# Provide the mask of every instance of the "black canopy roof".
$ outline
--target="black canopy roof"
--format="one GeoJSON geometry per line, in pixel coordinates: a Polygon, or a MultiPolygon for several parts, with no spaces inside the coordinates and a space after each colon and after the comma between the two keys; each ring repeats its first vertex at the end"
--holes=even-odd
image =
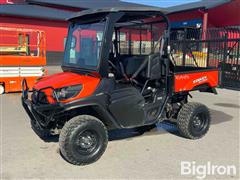
{"type": "Polygon", "coordinates": [[[69,20],[77,18],[83,18],[87,16],[99,16],[97,15],[113,12],[130,12],[135,13],[136,16],[142,16],[142,18],[147,18],[151,17],[155,15],[160,15],[165,14],[168,12],[164,9],[155,7],[123,7],[116,7],[112,8],[94,9],[85,10],[80,12],[75,13],[70,17],[66,19],[69,20]]]}

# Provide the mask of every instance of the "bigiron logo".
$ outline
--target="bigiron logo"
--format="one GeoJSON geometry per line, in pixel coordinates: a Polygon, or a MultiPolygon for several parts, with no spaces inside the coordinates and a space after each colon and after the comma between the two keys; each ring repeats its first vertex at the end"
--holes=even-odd
{"type": "Polygon", "coordinates": [[[187,161],[182,161],[181,164],[181,175],[192,175],[196,177],[198,179],[203,179],[207,176],[221,175],[236,176],[237,172],[237,169],[235,165],[216,165],[212,164],[209,160],[206,164],[196,164],[195,160],[191,162],[187,161]]]}

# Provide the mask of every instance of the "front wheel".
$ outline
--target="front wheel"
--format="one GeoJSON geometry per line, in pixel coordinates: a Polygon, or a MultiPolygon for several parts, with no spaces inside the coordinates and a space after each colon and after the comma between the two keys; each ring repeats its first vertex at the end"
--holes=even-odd
{"type": "Polygon", "coordinates": [[[205,105],[199,103],[189,102],[182,107],[178,115],[177,120],[177,126],[180,133],[183,136],[190,139],[198,139],[202,137],[208,132],[210,125],[211,120],[210,113],[208,109],[205,105]]]}
{"type": "Polygon", "coordinates": [[[108,134],[105,125],[98,119],[92,116],[86,115],[81,115],[73,118],[66,123],[62,129],[60,135],[59,140],[60,150],[64,158],[69,162],[75,165],[84,165],[92,163],[98,160],[102,156],[106,149],[108,141],[108,134]]]}

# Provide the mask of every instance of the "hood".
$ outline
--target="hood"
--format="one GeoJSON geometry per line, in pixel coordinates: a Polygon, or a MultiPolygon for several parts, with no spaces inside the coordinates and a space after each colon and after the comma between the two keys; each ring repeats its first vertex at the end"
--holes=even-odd
{"type": "Polygon", "coordinates": [[[54,89],[70,86],[81,84],[83,85],[91,83],[98,84],[98,83],[100,80],[99,78],[86,75],[83,75],[70,72],[64,72],[56,74],[48,76],[47,76],[41,79],[35,84],[33,88],[38,90],[49,86],[54,88],[54,89]]]}

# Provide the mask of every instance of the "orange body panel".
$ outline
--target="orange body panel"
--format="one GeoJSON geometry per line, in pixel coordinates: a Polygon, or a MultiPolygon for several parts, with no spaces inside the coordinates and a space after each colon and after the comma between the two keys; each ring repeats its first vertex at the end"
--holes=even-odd
{"type": "Polygon", "coordinates": [[[186,91],[190,91],[194,89],[194,87],[196,87],[203,84],[207,84],[210,87],[216,87],[218,84],[218,71],[216,70],[211,70],[213,71],[197,72],[186,73],[176,74],[174,76],[174,91],[177,92],[186,91]]]}
{"type": "MultiPolygon", "coordinates": [[[[35,84],[33,88],[38,90],[42,88],[44,88],[50,86],[55,89],[61,88],[69,86],[79,85],[80,84],[82,85],[82,89],[78,95],[74,97],[60,102],[66,103],[78,99],[90,96],[93,94],[97,87],[100,81],[100,78],[88,76],[89,75],[82,75],[70,72],[64,72],[56,74],[49,76],[47,76],[43,78],[35,84]]],[[[52,103],[56,103],[55,99],[53,99],[52,94],[52,90],[53,89],[49,88],[45,90],[43,90],[47,96],[49,102],[52,103]]]]}

